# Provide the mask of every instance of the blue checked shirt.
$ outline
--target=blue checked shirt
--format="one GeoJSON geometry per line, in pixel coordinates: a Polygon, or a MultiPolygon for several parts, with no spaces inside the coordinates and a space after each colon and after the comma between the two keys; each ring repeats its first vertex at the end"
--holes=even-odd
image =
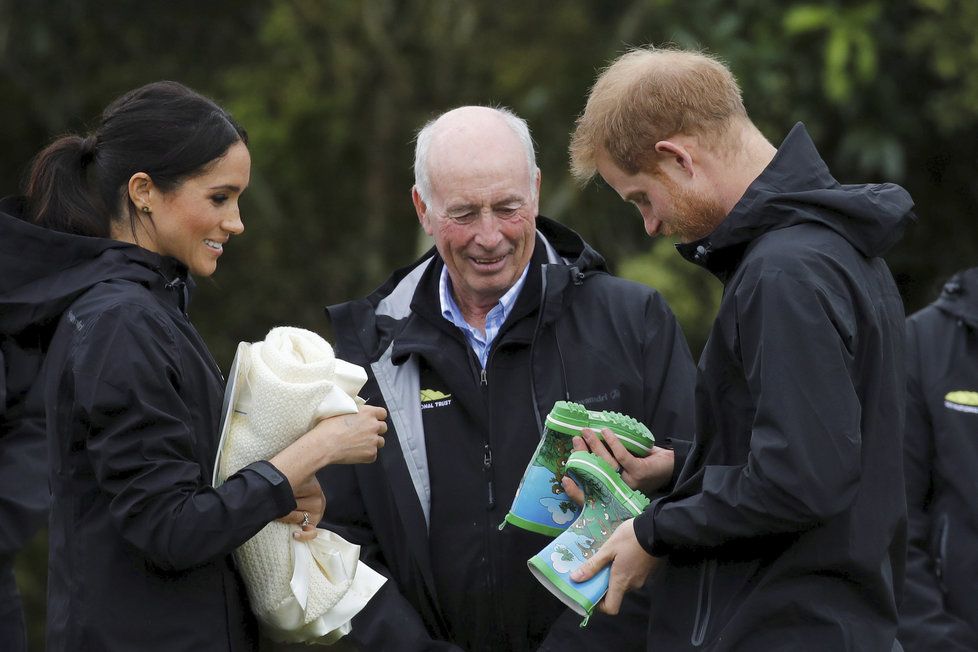
{"type": "Polygon", "coordinates": [[[466,322],[452,295],[450,278],[447,271],[447,267],[443,267],[439,284],[440,303],[443,317],[461,330],[469,344],[475,353],[483,369],[486,367],[487,362],[492,343],[511,311],[525,283],[529,266],[528,264],[518,281],[500,298],[499,303],[490,310],[486,317],[484,332],[472,326],[466,322]]]}

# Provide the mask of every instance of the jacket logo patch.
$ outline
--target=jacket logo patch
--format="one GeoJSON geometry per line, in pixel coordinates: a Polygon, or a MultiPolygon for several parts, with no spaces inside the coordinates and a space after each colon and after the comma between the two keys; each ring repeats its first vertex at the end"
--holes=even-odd
{"type": "Polygon", "coordinates": [[[441,407],[445,407],[451,404],[451,394],[446,394],[437,390],[427,389],[421,389],[420,394],[421,410],[441,407]]]}
{"type": "Polygon", "coordinates": [[[950,409],[963,412],[978,414],[978,392],[972,391],[953,391],[946,394],[944,405],[950,409]]]}

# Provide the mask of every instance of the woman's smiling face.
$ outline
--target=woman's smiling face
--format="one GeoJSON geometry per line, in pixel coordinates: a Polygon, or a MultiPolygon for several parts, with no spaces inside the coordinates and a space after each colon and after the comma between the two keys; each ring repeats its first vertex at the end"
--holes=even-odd
{"type": "Polygon", "coordinates": [[[183,263],[193,275],[207,277],[214,273],[224,245],[231,235],[240,234],[245,229],[241,220],[238,200],[249,184],[251,161],[247,146],[239,141],[232,145],[222,157],[216,160],[199,175],[188,178],[173,190],[163,193],[154,187],[144,202],[137,202],[137,210],[148,206],[152,218],[143,222],[143,228],[138,239],[138,245],[162,255],[172,257],[183,263]]]}

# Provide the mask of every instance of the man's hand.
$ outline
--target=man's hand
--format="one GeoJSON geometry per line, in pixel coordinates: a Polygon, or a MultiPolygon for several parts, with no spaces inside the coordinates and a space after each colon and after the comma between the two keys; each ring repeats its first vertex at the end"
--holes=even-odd
{"type": "Polygon", "coordinates": [[[582,437],[573,437],[574,450],[589,451],[601,457],[614,468],[619,468],[622,479],[630,488],[649,493],[656,491],[670,481],[674,468],[674,451],[654,446],[647,457],[635,457],[623,446],[615,433],[606,428],[601,431],[604,441],[602,441],[592,429],[582,429],[582,437]]]}
{"type": "Polygon", "coordinates": [[[595,555],[570,576],[574,582],[582,582],[589,579],[606,565],[611,564],[611,571],[608,590],[598,607],[598,611],[615,616],[619,611],[625,592],[641,588],[650,574],[661,564],[660,559],[648,555],[639,543],[634,532],[633,519],[629,519],[621,524],[601,547],[595,555]]]}

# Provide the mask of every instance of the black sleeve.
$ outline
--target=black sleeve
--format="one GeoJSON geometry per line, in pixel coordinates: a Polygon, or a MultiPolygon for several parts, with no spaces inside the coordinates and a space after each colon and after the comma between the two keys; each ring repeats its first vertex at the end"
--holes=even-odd
{"type": "Polygon", "coordinates": [[[0,558],[9,558],[16,554],[44,524],[50,500],[47,476],[46,442],[40,383],[35,383],[40,357],[29,355],[10,341],[0,339],[0,558]]]}
{"type": "Polygon", "coordinates": [[[931,546],[933,525],[929,504],[932,486],[932,464],[936,453],[933,428],[925,396],[925,387],[921,374],[921,343],[913,325],[913,321],[909,319],[906,340],[907,362],[907,384],[906,423],[904,435],[904,468],[907,496],[908,524],[908,544],[905,583],[900,608],[900,625],[898,638],[908,652],[931,650],[978,650],[978,633],[969,624],[948,611],[935,569],[936,565],[931,546]]]}
{"type": "Polygon", "coordinates": [[[218,436],[213,432],[194,432],[191,410],[179,392],[184,374],[178,346],[163,317],[138,307],[126,306],[104,312],[88,325],[74,351],[69,370],[74,393],[76,415],[87,427],[86,451],[100,489],[110,497],[110,516],[123,538],[161,568],[179,570],[206,563],[235,549],[269,522],[288,513],[296,505],[288,480],[267,462],[255,462],[232,476],[220,488],[212,488],[195,454],[195,440],[218,436]]]}
{"type": "Polygon", "coordinates": [[[338,534],[348,541],[361,546],[360,559],[389,580],[353,619],[351,633],[346,635],[363,650],[395,650],[407,652],[420,652],[424,650],[460,650],[454,644],[433,639],[429,633],[420,614],[400,591],[396,580],[388,567],[375,535],[362,498],[355,468],[349,465],[332,465],[321,470],[318,475],[327,497],[327,509],[321,526],[338,534]]]}
{"type": "Polygon", "coordinates": [[[689,458],[693,447],[692,441],[675,438],[668,438],[660,444],[674,451],[674,464],[673,473],[671,478],[669,484],[661,489],[662,493],[668,492],[675,488],[677,481],[686,462],[689,458]]]}
{"type": "Polygon", "coordinates": [[[846,345],[836,325],[847,321],[846,315],[836,315],[814,286],[781,272],[763,273],[738,298],[739,345],[748,387],[756,406],[750,436],[750,449],[745,465],[705,466],[701,492],[689,497],[660,499],[635,520],[636,536],[648,552],[661,557],[676,549],[710,550],[730,542],[779,533],[801,531],[844,511],[855,498],[860,476],[861,406],[855,389],[846,345]]]}

